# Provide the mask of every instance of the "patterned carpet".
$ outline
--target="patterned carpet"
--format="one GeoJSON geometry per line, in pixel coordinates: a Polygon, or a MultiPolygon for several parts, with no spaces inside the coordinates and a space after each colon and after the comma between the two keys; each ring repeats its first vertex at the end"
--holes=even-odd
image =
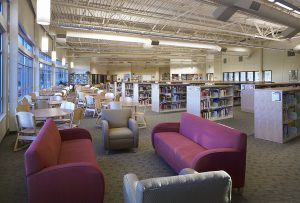
{"type": "MultiPolygon", "coordinates": [[[[278,144],[266,141],[255,139],[253,135],[253,114],[240,112],[239,108],[235,108],[234,113],[234,118],[219,122],[231,127],[239,129],[248,134],[247,168],[246,175],[246,184],[244,189],[243,196],[233,192],[233,202],[268,202],[289,203],[300,202],[300,139],[294,140],[286,144],[278,144]]],[[[99,164],[105,176],[106,187],[105,200],[106,203],[119,203],[123,202],[122,187],[122,179],[125,174],[131,172],[136,173],[140,179],[155,177],[175,175],[170,167],[154,153],[150,139],[150,132],[153,126],[158,123],[168,121],[179,121],[179,113],[158,114],[151,112],[147,112],[146,117],[149,128],[140,130],[140,144],[137,151],[128,150],[124,151],[115,151],[105,156],[101,147],[101,137],[100,128],[96,126],[94,118],[85,118],[82,122],[81,127],[87,128],[92,135],[93,141],[99,164]]],[[[23,165],[23,157],[24,151],[16,152],[12,152],[13,146],[15,139],[15,135],[9,135],[4,139],[0,145],[0,202],[10,203],[11,202],[27,202],[23,165]]]]}

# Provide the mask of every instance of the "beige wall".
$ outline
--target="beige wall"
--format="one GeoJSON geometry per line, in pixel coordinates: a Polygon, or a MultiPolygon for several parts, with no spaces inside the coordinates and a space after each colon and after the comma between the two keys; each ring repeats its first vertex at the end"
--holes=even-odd
{"type": "Polygon", "coordinates": [[[90,66],[90,59],[82,58],[75,58],[77,59],[70,60],[70,62],[73,61],[74,63],[74,68],[71,69],[71,73],[74,73],[72,72],[83,74],[87,72],[85,71],[91,71],[90,66]]]}
{"type": "Polygon", "coordinates": [[[19,17],[18,15],[19,23],[21,23],[25,29],[27,33],[34,42],[35,36],[34,32],[35,22],[34,15],[31,9],[30,5],[29,5],[27,0],[22,0],[17,2],[19,3],[18,7],[18,11],[19,17]]]}

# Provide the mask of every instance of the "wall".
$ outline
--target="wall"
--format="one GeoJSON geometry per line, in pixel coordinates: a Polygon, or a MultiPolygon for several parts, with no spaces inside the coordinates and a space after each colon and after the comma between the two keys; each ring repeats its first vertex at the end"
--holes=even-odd
{"type": "Polygon", "coordinates": [[[181,61],[179,60],[175,62],[171,60],[170,63],[170,71],[171,77],[172,79],[172,74],[179,74],[179,78],[181,78],[181,74],[195,74],[202,75],[202,79],[205,75],[205,63],[198,63],[185,61],[181,61]]]}
{"type": "Polygon", "coordinates": [[[85,71],[91,71],[90,66],[90,59],[82,58],[77,58],[72,60],[74,63],[74,68],[71,69],[71,73],[74,73],[72,72],[83,74],[87,72],[85,71]]]}

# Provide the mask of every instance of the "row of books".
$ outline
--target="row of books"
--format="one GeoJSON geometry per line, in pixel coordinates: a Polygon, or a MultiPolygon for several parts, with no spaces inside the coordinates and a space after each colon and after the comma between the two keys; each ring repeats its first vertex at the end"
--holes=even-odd
{"type": "Polygon", "coordinates": [[[210,119],[224,117],[229,116],[231,112],[231,109],[227,108],[222,108],[224,109],[220,109],[211,111],[202,111],[201,113],[201,117],[206,119],[210,119]]]}
{"type": "Polygon", "coordinates": [[[186,108],[186,104],[185,103],[181,103],[169,104],[161,103],[160,105],[160,109],[163,110],[173,109],[177,109],[186,108]]]}
{"type": "Polygon", "coordinates": [[[212,99],[201,100],[201,104],[200,108],[203,109],[213,108],[218,107],[223,107],[228,105],[230,101],[225,99],[220,99],[216,98],[214,99],[210,100],[212,99]]]}
{"type": "Polygon", "coordinates": [[[139,99],[139,104],[144,105],[150,105],[151,103],[151,98],[142,98],[144,99],[139,99]]]}
{"type": "Polygon", "coordinates": [[[125,89],[133,89],[133,84],[125,84],[125,89]]]}
{"type": "Polygon", "coordinates": [[[297,104],[297,99],[296,99],[294,94],[285,94],[285,96],[283,98],[283,106],[286,107],[287,107],[297,104]]]}
{"type": "Polygon", "coordinates": [[[205,89],[201,91],[201,96],[204,97],[222,97],[227,96],[227,90],[225,89],[205,89]]]}
{"type": "Polygon", "coordinates": [[[289,138],[297,135],[297,131],[298,131],[296,127],[292,126],[285,124],[287,125],[283,125],[283,135],[284,139],[288,139],[289,138]]]}
{"type": "Polygon", "coordinates": [[[186,87],[184,86],[161,86],[160,88],[160,92],[163,93],[170,93],[174,94],[178,92],[186,92],[186,87]]]}

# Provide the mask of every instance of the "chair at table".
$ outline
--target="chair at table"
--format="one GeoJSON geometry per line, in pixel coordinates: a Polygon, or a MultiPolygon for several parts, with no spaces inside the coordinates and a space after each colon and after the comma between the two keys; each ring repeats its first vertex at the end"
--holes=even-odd
{"type": "Polygon", "coordinates": [[[97,110],[96,109],[94,100],[93,96],[88,96],[90,95],[86,96],[85,97],[85,101],[86,107],[84,112],[84,116],[85,116],[87,112],[93,112],[93,116],[94,118],[97,113],[97,110]]]}
{"type": "Polygon", "coordinates": [[[96,124],[98,124],[99,120],[101,119],[102,111],[103,109],[107,108],[107,107],[106,103],[101,100],[101,98],[97,97],[95,97],[95,106],[98,116],[96,120],[96,124]]]}
{"type": "Polygon", "coordinates": [[[133,116],[137,121],[139,128],[146,128],[147,126],[146,120],[145,117],[146,107],[145,105],[141,105],[140,108],[142,108],[142,111],[139,111],[133,112],[133,116]]]}
{"type": "Polygon", "coordinates": [[[104,146],[104,150],[117,149],[137,148],[139,141],[139,133],[136,121],[131,118],[131,109],[104,109],[102,112],[101,122],[102,132],[102,137],[104,146]]]}
{"type": "Polygon", "coordinates": [[[78,94],[77,107],[85,107],[86,103],[85,105],[85,97],[84,93],[79,91],[78,94]]]}
{"type": "Polygon", "coordinates": [[[106,93],[105,94],[105,99],[109,101],[113,101],[115,98],[115,97],[114,93],[108,92],[106,93]]]}
{"type": "Polygon", "coordinates": [[[72,128],[79,127],[80,123],[80,122],[83,117],[84,110],[83,109],[79,107],[80,108],[76,108],[73,112],[71,117],[71,121],[70,123],[66,123],[61,125],[58,125],[58,127],[60,130],[63,129],[67,129],[72,128]]]}
{"type": "Polygon", "coordinates": [[[34,104],[36,101],[36,97],[37,99],[36,95],[37,97],[36,93],[29,93],[29,96],[31,96],[31,99],[34,104]]]}
{"type": "Polygon", "coordinates": [[[61,95],[54,95],[56,96],[52,96],[48,99],[51,101],[62,101],[63,100],[61,95]]]}
{"type": "Polygon", "coordinates": [[[119,102],[118,102],[112,101],[114,102],[109,102],[108,107],[110,109],[122,109],[122,104],[119,102]]]}
{"type": "Polygon", "coordinates": [[[19,142],[22,141],[33,141],[35,138],[38,132],[38,130],[36,126],[36,123],[34,115],[30,112],[26,112],[22,111],[23,112],[17,112],[16,114],[17,134],[17,138],[14,147],[14,151],[17,151],[22,149],[28,146],[28,144],[23,146],[19,147],[19,142]]]}
{"type": "Polygon", "coordinates": [[[30,107],[27,105],[18,105],[16,108],[16,113],[19,112],[30,112],[30,107]]]}
{"type": "Polygon", "coordinates": [[[30,95],[26,95],[22,98],[21,103],[23,105],[28,105],[32,108],[34,109],[35,104],[33,103],[30,95]]]}
{"type": "MultiPolygon", "coordinates": [[[[75,107],[75,104],[71,102],[69,102],[65,101],[67,102],[63,102],[60,106],[61,109],[70,110],[74,111],[75,107]]],[[[58,124],[70,123],[72,119],[72,115],[68,118],[64,118],[54,119],[55,123],[58,124]]]]}

